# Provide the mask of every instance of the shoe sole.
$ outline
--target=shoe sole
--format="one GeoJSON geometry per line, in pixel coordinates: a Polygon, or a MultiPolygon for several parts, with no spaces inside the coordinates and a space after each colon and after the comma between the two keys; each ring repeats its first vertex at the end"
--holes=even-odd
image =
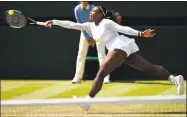
{"type": "Polygon", "coordinates": [[[184,79],[182,75],[179,75],[179,80],[178,78],[179,85],[178,83],[179,87],[179,90],[178,95],[180,95],[184,94],[184,79]]]}
{"type": "Polygon", "coordinates": [[[82,82],[70,82],[73,84],[80,84],[82,82]]]}

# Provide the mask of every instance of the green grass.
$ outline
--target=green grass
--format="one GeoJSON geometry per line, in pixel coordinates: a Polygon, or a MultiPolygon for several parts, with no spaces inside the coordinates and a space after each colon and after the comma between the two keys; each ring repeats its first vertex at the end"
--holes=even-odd
{"type": "Polygon", "coordinates": [[[65,93],[61,93],[57,95],[49,97],[47,98],[72,98],[74,95],[79,96],[83,96],[87,95],[90,88],[91,87],[86,86],[82,86],[77,88],[64,92],[65,93]]]}
{"type": "Polygon", "coordinates": [[[147,96],[156,95],[167,90],[171,88],[173,86],[168,85],[164,86],[163,85],[161,86],[157,85],[159,86],[148,86],[137,88],[121,95],[122,96],[147,96]]]}
{"type": "MultiPolygon", "coordinates": [[[[186,110],[186,104],[151,104],[153,105],[136,104],[122,105],[113,104],[109,105],[91,105],[91,109],[89,114],[83,113],[80,108],[76,105],[69,106],[65,105],[61,105],[57,106],[57,105],[52,106],[26,107],[7,108],[1,109],[1,114],[9,117],[13,115],[17,115],[17,117],[28,114],[32,116],[42,114],[46,115],[47,114],[57,115],[56,114],[63,116],[67,115],[73,117],[80,115],[87,116],[92,116],[99,117],[104,114],[111,117],[122,115],[120,116],[128,116],[128,114],[134,114],[145,113],[144,115],[151,113],[150,116],[154,116],[153,112],[154,113],[159,113],[159,112],[165,116],[164,112],[166,113],[170,112],[168,116],[172,115],[173,112],[177,116],[185,116],[186,110]],[[177,114],[182,111],[182,114],[177,114]]],[[[16,99],[20,99],[20,97],[27,97],[35,91],[38,92],[34,95],[30,95],[29,99],[35,99],[41,95],[46,97],[46,93],[50,94],[50,96],[44,98],[72,98],[73,95],[80,96],[87,96],[90,89],[92,85],[93,81],[87,81],[80,84],[71,84],[70,81],[37,81],[33,80],[33,81],[28,80],[24,81],[7,81],[3,80],[5,81],[1,81],[1,99],[3,100],[16,99]],[[51,95],[53,91],[59,94],[51,95]],[[44,91],[46,87],[47,92],[44,91]]],[[[176,88],[167,81],[137,81],[133,83],[123,82],[113,82],[109,84],[104,84],[102,89],[97,96],[102,97],[116,97],[137,96],[143,96],[160,95],[158,94],[167,95],[171,95],[176,94],[176,88]]],[[[185,86],[186,88],[186,81],[185,86]]],[[[135,116],[137,115],[132,115],[135,116]]]]}
{"type": "MultiPolygon", "coordinates": [[[[61,84],[63,86],[57,89],[56,88],[56,92],[58,89],[58,93],[54,95],[50,95],[44,98],[70,98],[75,95],[78,96],[87,96],[90,89],[92,85],[93,81],[88,81],[84,82],[81,84],[71,84],[70,81],[57,81],[45,80],[47,81],[41,80],[40,81],[32,80],[10,81],[3,80],[2,82],[1,80],[1,99],[4,100],[13,99],[20,96],[25,95],[24,98],[28,94],[35,92],[33,91],[38,91],[41,95],[42,93],[45,95],[46,92],[42,92],[42,90],[40,93],[40,90],[46,88],[50,88],[53,86],[61,84]],[[3,89],[9,88],[7,87],[10,87],[10,89],[3,91],[3,89]],[[19,85],[21,86],[16,87],[16,85],[19,85]],[[61,88],[63,89],[61,93],[61,88]],[[22,85],[19,84],[24,84],[22,85]]],[[[157,95],[166,93],[166,95],[171,95],[176,94],[176,89],[172,84],[171,86],[169,81],[137,81],[133,83],[129,83],[124,81],[125,82],[113,82],[109,84],[104,84],[102,89],[97,96],[102,97],[111,97],[138,96],[144,96],[157,95]]],[[[29,97],[30,100],[33,97],[29,97]]],[[[51,89],[54,90],[54,93],[55,89],[51,89]]]]}
{"type": "Polygon", "coordinates": [[[52,85],[44,85],[42,84],[38,85],[32,84],[34,85],[24,85],[20,87],[11,89],[11,90],[1,92],[1,98],[2,100],[11,99],[14,97],[22,95],[25,95],[34,91],[49,87],[50,86],[52,85]]]}
{"type": "MultiPolygon", "coordinates": [[[[90,83],[85,83],[81,85],[80,84],[77,85],[80,85],[79,87],[71,89],[72,90],[68,90],[64,92],[57,95],[55,95],[47,98],[71,98],[75,95],[80,97],[85,96],[87,96],[91,87],[89,87],[93,85],[89,82],[90,83]]],[[[113,84],[109,84],[107,85],[103,85],[103,89],[107,89],[109,87],[115,85],[113,84]]],[[[76,85],[78,84],[74,84],[76,85]]]]}

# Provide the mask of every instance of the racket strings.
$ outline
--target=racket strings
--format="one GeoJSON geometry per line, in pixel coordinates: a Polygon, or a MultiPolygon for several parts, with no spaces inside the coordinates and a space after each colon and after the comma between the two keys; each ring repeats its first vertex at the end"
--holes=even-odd
{"type": "Polygon", "coordinates": [[[12,27],[16,28],[20,28],[25,26],[27,23],[27,21],[24,15],[20,14],[22,13],[15,12],[13,15],[9,15],[7,12],[5,17],[7,18],[5,18],[7,23],[12,27]]]}

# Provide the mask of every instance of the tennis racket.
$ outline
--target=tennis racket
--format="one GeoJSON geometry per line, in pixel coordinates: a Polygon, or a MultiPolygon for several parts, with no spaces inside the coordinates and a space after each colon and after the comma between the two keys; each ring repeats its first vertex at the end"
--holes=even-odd
{"type": "Polygon", "coordinates": [[[11,27],[14,28],[20,28],[24,27],[29,24],[33,24],[37,25],[46,26],[46,23],[44,22],[39,22],[34,20],[30,18],[25,16],[26,15],[23,15],[21,11],[16,10],[12,10],[12,14],[9,14],[9,11],[11,10],[9,10],[5,12],[4,17],[5,22],[11,27]]]}

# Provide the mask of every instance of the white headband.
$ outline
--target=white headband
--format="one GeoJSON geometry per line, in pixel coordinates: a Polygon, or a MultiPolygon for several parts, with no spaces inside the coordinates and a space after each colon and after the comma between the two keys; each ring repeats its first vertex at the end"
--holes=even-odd
{"type": "Polygon", "coordinates": [[[101,7],[100,5],[99,7],[101,10],[104,16],[105,16],[105,14],[102,8],[101,7]]]}

